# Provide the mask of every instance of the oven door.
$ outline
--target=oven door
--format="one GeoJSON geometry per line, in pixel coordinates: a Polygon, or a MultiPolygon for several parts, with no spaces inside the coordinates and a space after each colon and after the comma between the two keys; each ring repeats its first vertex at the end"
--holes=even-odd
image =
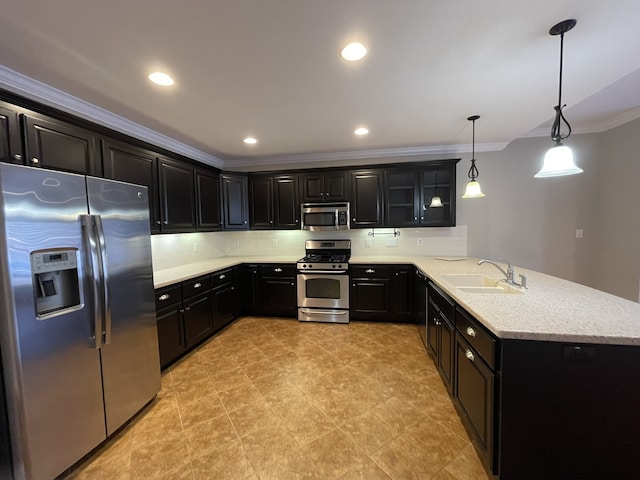
{"type": "Polygon", "coordinates": [[[349,309],[349,276],[347,271],[343,273],[337,274],[333,272],[323,273],[300,273],[297,275],[298,303],[298,307],[305,307],[325,309],[349,309]]]}

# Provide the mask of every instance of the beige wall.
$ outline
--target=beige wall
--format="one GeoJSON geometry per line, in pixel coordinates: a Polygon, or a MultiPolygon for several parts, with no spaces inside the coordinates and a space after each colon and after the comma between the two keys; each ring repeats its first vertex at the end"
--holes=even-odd
{"type": "MultiPolygon", "coordinates": [[[[486,197],[479,199],[458,199],[458,223],[468,226],[468,255],[496,259],[503,257],[517,265],[586,284],[592,285],[592,245],[596,238],[594,225],[596,196],[591,193],[597,178],[596,168],[599,146],[598,135],[575,135],[570,138],[577,164],[585,170],[583,174],[557,178],[537,179],[533,176],[541,168],[543,155],[552,143],[547,137],[515,140],[504,151],[478,154],[477,163],[480,173],[479,179],[486,197]],[[584,229],[584,239],[576,239],[577,228],[584,229]]],[[[469,160],[458,163],[458,187],[461,194],[466,184],[469,160]]]]}
{"type": "Polygon", "coordinates": [[[635,301],[640,301],[640,142],[640,118],[602,134],[601,151],[599,162],[598,219],[597,228],[600,235],[594,254],[596,260],[595,264],[594,285],[598,288],[635,301]]]}

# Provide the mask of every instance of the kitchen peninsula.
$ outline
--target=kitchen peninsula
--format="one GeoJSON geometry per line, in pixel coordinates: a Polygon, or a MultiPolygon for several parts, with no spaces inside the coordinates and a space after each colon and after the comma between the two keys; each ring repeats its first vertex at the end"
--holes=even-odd
{"type": "MultiPolygon", "coordinates": [[[[499,280],[501,274],[490,265],[477,265],[478,259],[458,257],[376,257],[354,256],[349,263],[353,265],[413,265],[430,280],[429,297],[440,295],[451,303],[450,320],[454,324],[448,354],[454,372],[449,390],[453,401],[487,468],[501,479],[552,478],[622,478],[630,471],[638,471],[640,460],[633,453],[640,440],[640,418],[635,412],[640,400],[640,349],[640,304],[562,279],[516,267],[517,272],[528,275],[528,288],[524,293],[500,294],[465,292],[449,281],[447,275],[481,275],[499,280]]],[[[208,273],[246,263],[295,263],[294,257],[280,256],[276,258],[223,257],[153,272],[157,289],[208,273]]]]}

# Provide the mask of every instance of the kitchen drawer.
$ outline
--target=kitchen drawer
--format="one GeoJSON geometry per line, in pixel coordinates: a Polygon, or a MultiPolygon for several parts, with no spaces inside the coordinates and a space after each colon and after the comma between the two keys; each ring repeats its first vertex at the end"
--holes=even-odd
{"type": "Polygon", "coordinates": [[[382,265],[360,265],[356,266],[350,266],[350,274],[352,278],[390,278],[391,274],[390,267],[382,265]]]}
{"type": "Polygon", "coordinates": [[[440,289],[430,282],[428,292],[429,290],[429,300],[435,305],[438,310],[451,324],[455,324],[455,304],[449,297],[442,293],[440,289]]]}
{"type": "Polygon", "coordinates": [[[189,298],[196,295],[203,293],[210,289],[211,282],[210,279],[210,275],[206,275],[190,280],[186,281],[182,283],[182,288],[183,298],[189,298]]]}
{"type": "Polygon", "coordinates": [[[295,264],[262,264],[260,267],[262,276],[275,277],[295,277],[297,273],[295,264]]]}
{"type": "Polygon", "coordinates": [[[462,338],[470,344],[490,367],[495,370],[496,366],[496,347],[495,349],[496,340],[480,325],[468,314],[458,307],[456,314],[456,327],[462,338]]]}
{"type": "Polygon", "coordinates": [[[164,287],[156,290],[155,293],[156,310],[159,310],[181,302],[182,298],[181,285],[179,284],[164,287]]]}
{"type": "Polygon", "coordinates": [[[227,270],[217,271],[211,275],[211,288],[213,289],[226,284],[234,282],[234,274],[233,269],[225,269],[227,270]]]}

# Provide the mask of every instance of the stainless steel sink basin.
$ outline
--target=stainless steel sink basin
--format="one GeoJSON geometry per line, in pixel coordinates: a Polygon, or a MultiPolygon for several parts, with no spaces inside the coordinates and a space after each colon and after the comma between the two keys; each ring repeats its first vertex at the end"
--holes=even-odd
{"type": "Polygon", "coordinates": [[[454,285],[462,292],[471,293],[494,294],[520,294],[524,293],[521,289],[514,287],[494,278],[479,274],[445,274],[440,276],[445,280],[454,285]]]}

